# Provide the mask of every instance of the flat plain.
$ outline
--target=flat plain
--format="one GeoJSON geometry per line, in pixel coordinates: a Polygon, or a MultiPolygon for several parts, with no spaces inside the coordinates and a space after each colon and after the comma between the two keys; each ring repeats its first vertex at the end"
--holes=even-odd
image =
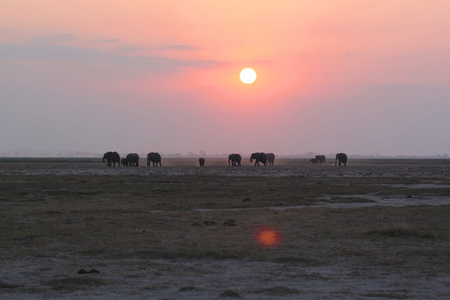
{"type": "Polygon", "coordinates": [[[207,158],[205,167],[200,169],[196,158],[168,159],[162,159],[163,168],[147,167],[143,160],[140,167],[108,167],[98,158],[0,158],[0,299],[68,298],[111,299],[133,298],[160,299],[221,299],[225,298],[266,299],[444,299],[450,298],[450,159],[350,159],[346,167],[336,167],[333,160],[323,164],[310,164],[307,159],[276,159],[274,166],[255,167],[244,157],[243,167],[228,167],[226,158],[207,158]],[[262,229],[270,229],[279,234],[279,242],[269,246],[258,243],[257,234],[262,229]]]}

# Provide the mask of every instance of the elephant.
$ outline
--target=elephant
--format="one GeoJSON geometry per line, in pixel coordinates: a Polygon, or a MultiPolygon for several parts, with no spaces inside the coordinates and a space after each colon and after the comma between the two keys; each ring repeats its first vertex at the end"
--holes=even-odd
{"type": "Polygon", "coordinates": [[[138,167],[139,165],[139,155],[136,153],[129,153],[126,157],[129,162],[129,165],[132,166],[138,167]]]}
{"type": "Polygon", "coordinates": [[[266,153],[267,161],[269,166],[273,166],[274,165],[275,155],[272,153],[266,153]]]}
{"type": "Polygon", "coordinates": [[[252,153],[250,158],[250,162],[252,162],[254,158],[255,162],[255,166],[259,166],[261,164],[259,164],[260,162],[263,163],[264,166],[266,166],[267,159],[267,155],[265,153],[261,152],[255,152],[257,153],[252,153]]]}
{"type": "Polygon", "coordinates": [[[113,152],[109,151],[110,152],[106,152],[103,157],[102,162],[105,162],[106,159],[107,163],[107,166],[110,167],[112,163],[114,168],[116,163],[118,163],[118,166],[120,166],[120,156],[117,152],[113,152]]]}
{"type": "Polygon", "coordinates": [[[200,159],[199,157],[199,163],[200,167],[204,167],[205,162],[205,158],[201,157],[200,159]]]}
{"type": "Polygon", "coordinates": [[[325,163],[326,159],[324,155],[316,155],[315,157],[318,161],[320,164],[325,163]]]}
{"type": "Polygon", "coordinates": [[[340,167],[342,163],[345,167],[346,166],[347,160],[347,155],[344,153],[338,153],[336,154],[335,163],[335,167],[337,164],[337,162],[340,167]]]}
{"type": "Polygon", "coordinates": [[[316,158],[311,158],[310,161],[312,164],[320,163],[318,162],[320,161],[316,158]]]}
{"type": "Polygon", "coordinates": [[[149,167],[151,163],[153,163],[153,167],[158,166],[158,164],[159,162],[159,166],[161,166],[162,168],[161,161],[161,157],[159,153],[155,152],[149,152],[147,156],[147,166],[149,167]]]}
{"type": "Polygon", "coordinates": [[[241,155],[239,154],[230,154],[228,157],[228,162],[229,166],[241,166],[241,155]]]}
{"type": "Polygon", "coordinates": [[[122,157],[121,162],[122,167],[127,167],[129,166],[129,162],[127,158],[123,158],[122,157]]]}

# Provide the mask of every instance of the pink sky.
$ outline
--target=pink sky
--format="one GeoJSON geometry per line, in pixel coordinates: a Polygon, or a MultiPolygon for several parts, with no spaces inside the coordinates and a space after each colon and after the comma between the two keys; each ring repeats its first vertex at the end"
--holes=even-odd
{"type": "Polygon", "coordinates": [[[45,1],[0,1],[0,125],[0,155],[10,155],[16,150],[73,150],[95,152],[115,150],[121,153],[138,152],[183,153],[205,151],[209,154],[238,152],[244,154],[260,151],[297,155],[304,152],[397,155],[431,155],[448,153],[450,148],[450,44],[449,1],[233,1],[45,1]],[[258,75],[256,82],[247,86],[239,81],[239,71],[245,67],[253,67],[258,75]]]}

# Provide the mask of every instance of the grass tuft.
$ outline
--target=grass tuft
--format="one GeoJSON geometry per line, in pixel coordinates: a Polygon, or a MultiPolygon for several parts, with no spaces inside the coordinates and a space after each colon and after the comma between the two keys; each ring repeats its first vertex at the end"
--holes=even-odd
{"type": "Polygon", "coordinates": [[[227,290],[222,293],[221,293],[219,297],[222,298],[241,298],[239,294],[239,293],[236,292],[232,290],[227,290]]]}

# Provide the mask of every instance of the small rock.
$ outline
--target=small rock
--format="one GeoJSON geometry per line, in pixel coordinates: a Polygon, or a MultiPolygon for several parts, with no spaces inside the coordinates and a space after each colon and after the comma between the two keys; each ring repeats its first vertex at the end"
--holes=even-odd
{"type": "Polygon", "coordinates": [[[226,221],[223,223],[223,226],[236,226],[236,221],[232,219],[230,219],[226,221]]]}
{"type": "Polygon", "coordinates": [[[243,199],[243,202],[250,202],[251,200],[251,199],[247,197],[243,199]]]}
{"type": "Polygon", "coordinates": [[[81,274],[88,274],[89,272],[88,271],[84,269],[81,269],[76,273],[81,274]]]}
{"type": "Polygon", "coordinates": [[[216,225],[216,222],[214,221],[204,221],[204,224],[208,226],[211,226],[216,225]]]}
{"type": "Polygon", "coordinates": [[[91,269],[89,272],[90,274],[95,273],[101,273],[99,271],[95,269],[91,269]]]}

